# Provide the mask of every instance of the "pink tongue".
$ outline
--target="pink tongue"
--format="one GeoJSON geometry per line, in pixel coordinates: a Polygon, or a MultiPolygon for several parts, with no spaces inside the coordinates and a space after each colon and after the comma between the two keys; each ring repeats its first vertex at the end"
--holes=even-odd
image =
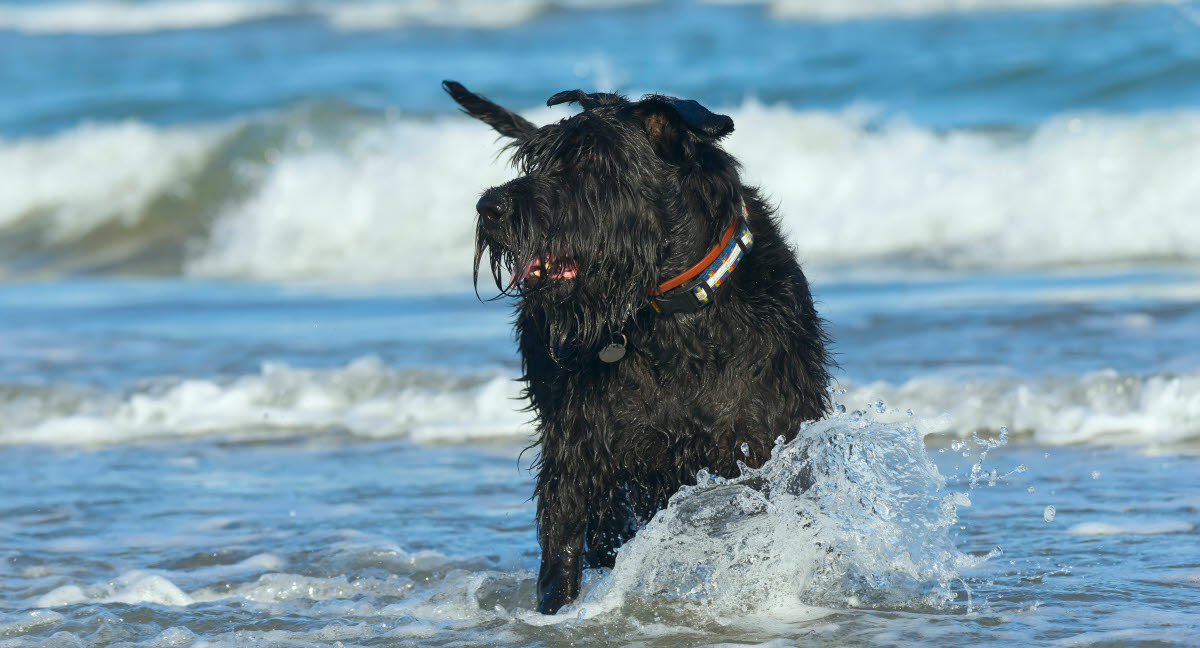
{"type": "Polygon", "coordinates": [[[572,279],[576,277],[577,268],[576,263],[572,262],[556,269],[552,277],[560,279],[572,279]]]}
{"type": "MultiPolygon", "coordinates": [[[[542,267],[541,258],[536,257],[528,263],[520,274],[514,273],[509,286],[510,288],[528,277],[534,270],[542,267]]],[[[573,262],[562,265],[558,265],[554,271],[549,276],[556,279],[572,279],[576,277],[577,271],[577,265],[573,262]]]]}

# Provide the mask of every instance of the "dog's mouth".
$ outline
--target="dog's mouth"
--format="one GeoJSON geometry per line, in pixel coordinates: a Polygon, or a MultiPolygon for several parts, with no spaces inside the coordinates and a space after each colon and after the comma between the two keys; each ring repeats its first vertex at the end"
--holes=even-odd
{"type": "Polygon", "coordinates": [[[531,285],[535,285],[539,282],[547,279],[558,280],[574,279],[577,275],[578,268],[576,263],[573,259],[536,256],[518,273],[515,267],[510,287],[522,282],[531,285]]]}

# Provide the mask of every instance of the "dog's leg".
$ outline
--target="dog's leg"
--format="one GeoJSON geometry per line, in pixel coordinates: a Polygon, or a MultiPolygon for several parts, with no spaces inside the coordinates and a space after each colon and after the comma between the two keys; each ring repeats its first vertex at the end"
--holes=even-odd
{"type": "Polygon", "coordinates": [[[581,562],[583,548],[584,526],[581,522],[568,522],[552,511],[539,510],[540,538],[542,553],[538,582],[538,611],[544,614],[554,614],[564,605],[574,600],[579,594],[582,573],[581,562]]]}
{"type": "Polygon", "coordinates": [[[581,584],[583,549],[589,503],[588,480],[579,478],[575,472],[579,467],[573,455],[556,441],[562,440],[563,435],[553,434],[542,442],[542,464],[535,489],[539,540],[541,548],[541,563],[538,581],[538,611],[544,614],[552,614],[578,596],[581,584]]]}

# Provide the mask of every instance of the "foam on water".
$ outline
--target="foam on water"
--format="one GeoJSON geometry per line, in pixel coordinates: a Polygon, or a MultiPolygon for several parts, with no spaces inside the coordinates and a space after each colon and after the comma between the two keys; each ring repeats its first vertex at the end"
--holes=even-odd
{"type": "MultiPolygon", "coordinates": [[[[819,0],[766,0],[772,14],[779,17],[793,19],[842,20],[894,16],[919,16],[932,14],[1041,9],[1055,9],[1079,7],[1120,5],[1137,3],[1154,4],[1179,4],[1181,0],[841,0],[837,2],[823,2],[819,0]]],[[[717,2],[729,0],[711,0],[717,2]]]]}
{"type": "MultiPolygon", "coordinates": [[[[68,384],[40,387],[0,386],[0,443],[103,444],[167,438],[224,435],[240,437],[338,433],[369,438],[407,437],[422,443],[458,443],[481,439],[525,436],[531,432],[529,414],[520,411],[519,384],[513,376],[500,372],[463,374],[390,368],[374,357],[365,357],[338,368],[311,369],[267,362],[259,373],[229,379],[161,378],[125,394],[68,384]]],[[[965,437],[976,431],[1007,429],[1046,445],[1104,443],[1170,447],[1200,440],[1200,374],[1135,376],[1103,371],[1088,374],[1026,379],[1004,377],[963,380],[927,376],[901,384],[841,382],[847,393],[837,398],[850,410],[859,410],[888,423],[907,424],[910,410],[916,413],[923,432],[965,437]]]]}
{"type": "MultiPolygon", "coordinates": [[[[90,33],[95,34],[139,33],[168,30],[217,28],[266,18],[321,18],[338,29],[371,30],[416,25],[430,25],[499,28],[521,23],[556,9],[604,8],[655,1],[649,0],[363,0],[352,2],[290,0],[256,0],[250,3],[233,0],[157,0],[146,2],[119,0],[61,0],[50,2],[0,6],[0,28],[38,34],[90,33]]],[[[907,16],[957,12],[1061,8],[1142,3],[1179,3],[1175,0],[848,0],[834,3],[811,0],[707,0],[714,3],[764,4],[773,16],[790,19],[844,20],[872,17],[907,16]]]]}
{"type": "MultiPolygon", "coordinates": [[[[1200,165],[1200,114],[1188,112],[1135,117],[1065,116],[1044,124],[1027,138],[1012,142],[973,132],[939,133],[897,122],[877,131],[862,114],[802,112],[750,102],[732,113],[738,126],[727,147],[743,161],[748,180],[760,183],[779,205],[784,222],[805,261],[839,263],[892,258],[970,268],[1010,268],[1147,259],[1200,259],[1200,224],[1192,211],[1200,196],[1200,180],[1186,170],[1200,165]]],[[[479,190],[513,176],[503,164],[491,162],[495,148],[485,130],[450,120],[433,124],[404,122],[365,133],[346,150],[316,152],[286,157],[269,169],[252,198],[224,213],[212,238],[187,267],[193,274],[274,278],[317,276],[395,278],[466,274],[473,241],[472,204],[479,190]],[[339,227],[329,227],[331,214],[340,214],[339,227]]]]}
{"type": "Polygon", "coordinates": [[[1153,535],[1177,533],[1190,533],[1195,526],[1186,522],[1176,521],[1148,522],[1119,523],[1089,522],[1077,524],[1069,528],[1067,533],[1074,535],[1090,536],[1107,535],[1153,535]]]}
{"type": "Polygon", "coordinates": [[[638,3],[646,0],[366,0],[352,2],[292,0],[154,0],[146,3],[123,0],[61,0],[47,3],[7,5],[0,8],[0,28],[30,33],[47,34],[79,33],[112,34],[216,28],[262,19],[317,17],[340,29],[369,30],[415,25],[429,25],[498,28],[520,23],[557,8],[569,9],[618,6],[638,3]]]}
{"type": "Polygon", "coordinates": [[[153,201],[165,195],[190,191],[193,179],[227,133],[221,128],[189,127],[161,128],[133,121],[113,124],[88,124],[47,137],[0,141],[0,176],[6,179],[6,189],[0,193],[0,232],[22,220],[36,221],[53,243],[77,238],[102,225],[114,222],[131,228],[139,224],[143,213],[153,201]]]}
{"type": "Polygon", "coordinates": [[[850,386],[843,400],[848,407],[871,411],[870,404],[880,400],[898,407],[877,415],[883,420],[899,420],[907,416],[898,409],[907,408],[930,420],[930,430],[966,434],[974,430],[999,430],[1004,426],[1019,434],[1030,434],[1039,444],[1058,445],[1093,442],[1173,445],[1200,439],[1200,378],[1198,374],[1135,376],[1109,370],[1077,376],[1055,376],[1031,380],[1012,378],[975,379],[963,382],[932,377],[915,378],[901,385],[878,383],[850,386]]]}
{"type": "Polygon", "coordinates": [[[320,147],[285,152],[273,163],[246,169],[259,184],[250,197],[223,210],[206,245],[186,264],[189,275],[268,278],[335,277],[370,279],[464,278],[468,275],[474,242],[473,203],[485,187],[504,181],[509,174],[505,164],[490,164],[498,150],[493,137],[465,120],[440,119],[430,122],[404,120],[362,130],[336,149],[320,147]]]}
{"type": "MultiPolygon", "coordinates": [[[[1200,178],[1188,171],[1200,165],[1200,113],[1185,111],[1131,116],[1067,115],[1048,121],[1026,136],[1000,136],[971,131],[938,132],[897,121],[877,127],[865,112],[801,112],[749,102],[731,111],[738,126],[727,147],[743,161],[748,181],[760,182],[779,210],[804,262],[838,264],[882,261],[952,268],[1022,268],[1153,260],[1200,261],[1200,222],[1193,214],[1200,197],[1200,178]]],[[[137,235],[152,219],[154,201],[193,189],[205,164],[228,164],[229,186],[206,190],[195,210],[207,223],[173,266],[193,275],[269,279],[465,281],[473,248],[474,202],[480,190],[514,176],[497,154],[495,136],[483,126],[460,118],[360,120],[349,124],[350,135],[322,139],[288,116],[282,145],[248,156],[214,159],[213,153],[232,137],[262,137],[232,124],[219,127],[153,127],[135,123],[83,127],[46,138],[0,143],[0,170],[24,180],[0,198],[0,244],[19,222],[45,230],[43,239],[65,247],[48,256],[64,266],[105,246],[142,247],[164,255],[163,246],[137,235]],[[102,225],[121,224],[124,238],[68,245],[102,225]]],[[[544,110],[530,115],[543,124],[568,113],[544,110]]]]}
{"type": "Polygon", "coordinates": [[[218,27],[280,14],[288,9],[290,3],[265,0],[254,2],[241,2],[237,0],[196,0],[153,2],[132,2],[117,0],[70,0],[59,2],[7,5],[0,7],[0,28],[32,33],[95,33],[100,34],[145,32],[178,29],[197,29],[218,27]]]}
{"type": "Polygon", "coordinates": [[[458,442],[497,436],[509,437],[528,433],[528,416],[513,407],[520,386],[509,377],[493,373],[466,377],[386,368],[378,359],[367,357],[340,368],[327,370],[301,369],[274,363],[265,364],[260,373],[225,381],[198,379],[164,379],[148,388],[128,394],[94,393],[75,387],[7,390],[0,404],[4,414],[0,429],[0,443],[92,444],[119,443],[145,439],[216,435],[259,436],[302,432],[343,433],[372,438],[406,436],[422,442],[458,442]]]}

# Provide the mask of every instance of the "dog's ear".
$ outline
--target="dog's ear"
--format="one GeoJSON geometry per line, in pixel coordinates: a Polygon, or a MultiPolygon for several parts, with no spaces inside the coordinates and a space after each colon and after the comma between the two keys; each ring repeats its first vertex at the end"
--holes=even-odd
{"type": "Polygon", "coordinates": [[[565,103],[577,103],[586,110],[600,106],[617,104],[626,100],[620,95],[611,93],[586,93],[579,89],[558,92],[549,98],[546,103],[547,107],[565,103]]]}
{"type": "Polygon", "coordinates": [[[657,95],[648,95],[636,105],[635,112],[646,123],[647,131],[652,137],[673,121],[699,137],[715,140],[722,138],[734,131],[734,123],[730,117],[712,112],[696,101],[679,99],[657,95]]]}
{"type": "Polygon", "coordinates": [[[733,121],[729,116],[713,113],[696,101],[679,99],[658,95],[648,95],[634,106],[633,113],[641,122],[648,137],[660,155],[671,158],[683,155],[693,148],[686,134],[690,134],[702,140],[717,141],[734,131],[733,121]]]}
{"type": "Polygon", "coordinates": [[[496,104],[481,96],[468,91],[463,85],[451,80],[446,80],[442,82],[443,89],[461,106],[464,111],[489,125],[502,135],[519,140],[523,140],[527,138],[536,130],[536,126],[522,117],[496,104]]]}

